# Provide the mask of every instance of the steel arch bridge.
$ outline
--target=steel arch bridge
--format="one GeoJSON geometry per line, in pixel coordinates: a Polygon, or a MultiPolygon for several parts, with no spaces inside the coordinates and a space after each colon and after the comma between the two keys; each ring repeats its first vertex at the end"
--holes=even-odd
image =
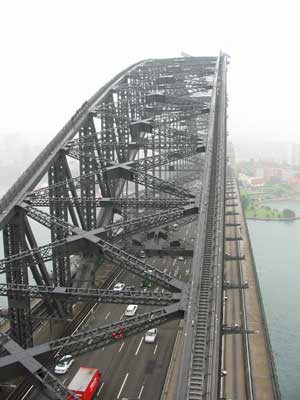
{"type": "MultiPolygon", "coordinates": [[[[8,298],[9,333],[1,334],[2,354],[0,361],[0,380],[5,381],[17,375],[26,375],[35,386],[51,399],[65,399],[67,394],[77,398],[47,370],[46,359],[63,349],[63,353],[86,352],[113,342],[113,333],[126,331],[127,336],[172,319],[183,318],[184,335],[177,394],[177,399],[218,399],[219,383],[222,294],[218,282],[222,279],[225,201],[226,129],[226,80],[227,56],[221,52],[218,57],[194,57],[146,60],[133,65],[120,73],[83,104],[4,196],[0,202],[0,226],[3,235],[4,259],[0,260],[0,272],[6,276],[6,284],[0,284],[0,294],[8,298]],[[33,346],[34,317],[31,305],[31,298],[41,299],[49,319],[62,320],[73,319],[72,304],[77,302],[130,303],[154,305],[154,310],[132,318],[69,337],[59,338],[39,346],[33,346]],[[157,232],[163,225],[184,223],[187,217],[197,220],[198,231],[193,248],[189,250],[193,256],[191,280],[186,283],[154,267],[137,256],[132,238],[142,232],[157,232]],[[111,264],[155,283],[162,290],[145,292],[136,290],[129,292],[117,292],[92,285],[79,285],[73,276],[72,265],[75,256],[81,259],[100,256],[109,260],[111,264]],[[33,220],[50,230],[51,242],[40,247],[34,233],[33,220]],[[201,189],[196,194],[184,185],[195,179],[201,179],[201,189]],[[29,284],[31,275],[35,284],[29,284]]],[[[164,250],[164,254],[182,254],[182,247],[164,250]]],[[[162,249],[151,249],[158,254],[162,249]]]]}

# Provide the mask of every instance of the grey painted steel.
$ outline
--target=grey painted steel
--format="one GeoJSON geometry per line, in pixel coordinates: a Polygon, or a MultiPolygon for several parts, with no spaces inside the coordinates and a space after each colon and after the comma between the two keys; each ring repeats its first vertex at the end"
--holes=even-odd
{"type": "MultiPolygon", "coordinates": [[[[133,300],[139,304],[172,304],[134,318],[50,343],[41,347],[34,347],[26,353],[39,361],[63,347],[68,352],[76,352],[80,347],[87,351],[113,342],[121,333],[119,325],[129,334],[137,333],[170,319],[182,317],[187,309],[186,328],[186,348],[197,345],[198,333],[191,325],[200,323],[203,305],[208,313],[209,275],[198,267],[203,264],[207,270],[211,263],[205,263],[205,245],[223,247],[222,236],[211,237],[215,224],[206,229],[205,225],[209,215],[213,214],[215,205],[211,199],[221,202],[222,190],[214,193],[211,181],[216,159],[221,163],[226,150],[218,151],[214,125],[219,112],[215,110],[215,100],[217,89],[217,74],[213,87],[207,79],[218,67],[217,58],[206,58],[143,61],[128,68],[107,84],[82,106],[0,202],[0,228],[10,221],[14,212],[19,212],[51,229],[53,242],[45,246],[36,247],[32,236],[30,248],[16,247],[4,260],[0,260],[0,271],[5,271],[8,265],[12,265],[15,273],[30,268],[35,272],[36,281],[40,282],[45,262],[56,256],[55,287],[20,285],[23,281],[11,282],[10,286],[2,286],[3,293],[20,294],[28,301],[30,296],[53,297],[57,300],[65,297],[72,301],[95,300],[105,302],[127,302],[133,300]],[[149,230],[177,221],[180,226],[186,224],[187,217],[199,213],[197,244],[194,250],[194,272],[192,286],[189,297],[186,284],[126,251],[126,235],[149,230]],[[70,276],[68,266],[70,255],[80,253],[87,255],[103,255],[114,264],[173,293],[142,294],[138,292],[116,294],[109,291],[85,290],[69,287],[70,276]],[[184,170],[193,172],[193,165],[197,166],[198,179],[204,176],[202,191],[196,196],[189,190],[180,186],[179,173],[184,170]],[[67,160],[66,153],[79,160],[80,176],[73,179],[67,160]],[[168,206],[172,208],[149,215],[139,216],[140,208],[159,208],[168,206]],[[50,171],[50,180],[48,188],[36,189],[36,185],[45,173],[50,171]],[[92,118],[96,115],[100,121],[102,134],[99,141],[92,118]],[[68,145],[70,141],[78,132],[80,136],[76,146],[68,145]],[[32,206],[50,206],[50,215],[32,206]],[[135,207],[136,215],[130,220],[128,206],[135,207]],[[117,210],[122,216],[121,222],[114,222],[113,217],[117,210]],[[133,182],[134,192],[130,198],[128,188],[128,181],[133,182]],[[144,155],[140,154],[140,142],[145,139],[149,142],[143,147],[144,155]],[[101,142],[106,143],[113,142],[115,146],[101,146],[101,142]],[[96,206],[103,208],[96,218],[96,206]],[[208,104],[212,91],[211,114],[208,104]],[[190,94],[200,92],[203,96],[198,97],[190,94]],[[97,193],[99,189],[104,198],[98,198],[97,193]],[[206,149],[206,158],[199,155],[206,149]],[[206,289],[198,293],[199,285],[206,289]],[[140,186],[144,186],[144,192],[140,194],[140,186]],[[197,158],[197,163],[192,162],[193,157],[197,158]],[[157,91],[166,93],[163,97],[157,91]],[[128,146],[131,139],[133,146],[128,146]]],[[[184,371],[182,389],[187,394],[195,372],[194,359],[183,358],[181,367],[184,371]]],[[[12,370],[17,371],[19,367],[9,356],[0,359],[0,371],[7,377],[12,370]]],[[[212,342],[218,343],[220,330],[217,323],[206,318],[201,323],[204,330],[214,326],[218,332],[215,337],[211,328],[212,342]]],[[[204,348],[213,361],[209,368],[215,375],[217,368],[217,346],[204,348]]],[[[216,280],[221,273],[218,267],[218,274],[214,276],[213,297],[214,308],[218,309],[220,292],[216,288],[216,280]]],[[[224,178],[221,174],[213,178],[221,184],[224,178]]],[[[218,213],[217,227],[221,226],[222,213],[218,213]]],[[[18,239],[17,234],[11,238],[18,239]]]]}
{"type": "Polygon", "coordinates": [[[100,89],[86,102],[82,106],[70,120],[66,124],[26,170],[15,183],[1,199],[0,202],[0,227],[3,227],[7,222],[14,206],[24,200],[24,196],[39,182],[56,158],[60,149],[64,147],[70,139],[74,137],[80,127],[89,116],[90,113],[94,108],[124,76],[134,70],[137,66],[141,66],[147,61],[145,60],[134,64],[118,74],[104,86],[100,89]]]}
{"type": "Polygon", "coordinates": [[[7,296],[10,291],[16,295],[22,295],[22,293],[28,293],[31,298],[42,298],[46,296],[68,302],[72,303],[81,302],[93,301],[101,303],[131,304],[146,305],[167,305],[181,300],[181,294],[177,294],[165,292],[159,292],[128,290],[117,291],[106,289],[76,288],[68,287],[38,286],[11,284],[0,284],[0,296],[7,296]]]}
{"type": "Polygon", "coordinates": [[[224,103],[220,103],[220,92],[226,90],[222,68],[224,69],[224,57],[220,57],[214,84],[214,93],[212,99],[208,141],[207,148],[209,156],[206,161],[205,175],[202,194],[199,217],[199,228],[194,250],[192,283],[185,323],[183,346],[176,395],[176,399],[218,399],[219,389],[220,336],[221,331],[220,324],[221,319],[222,289],[221,283],[223,267],[222,262],[223,254],[225,179],[224,173],[226,156],[225,140],[226,132],[224,113],[225,109],[224,103]],[[212,157],[214,157],[215,167],[212,157]],[[215,182],[211,181],[212,177],[215,182]]]}

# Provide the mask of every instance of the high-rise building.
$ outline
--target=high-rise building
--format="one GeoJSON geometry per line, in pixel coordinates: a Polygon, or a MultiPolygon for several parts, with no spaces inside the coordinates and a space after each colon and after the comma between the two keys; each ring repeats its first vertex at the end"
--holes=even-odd
{"type": "Polygon", "coordinates": [[[299,145],[297,143],[293,143],[292,145],[291,152],[291,165],[294,166],[298,166],[299,164],[299,145]]]}

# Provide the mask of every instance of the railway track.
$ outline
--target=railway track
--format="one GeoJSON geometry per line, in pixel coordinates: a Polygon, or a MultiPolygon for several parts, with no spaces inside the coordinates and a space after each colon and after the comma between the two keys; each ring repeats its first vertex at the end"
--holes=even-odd
{"type": "MultiPolygon", "coordinates": [[[[226,301],[227,305],[224,309],[224,324],[232,325],[237,324],[240,326],[244,333],[238,334],[227,335],[223,342],[226,347],[223,347],[223,365],[228,372],[224,377],[224,383],[222,386],[221,397],[231,396],[233,398],[241,398],[249,400],[256,400],[254,389],[253,376],[249,338],[247,333],[248,327],[245,293],[244,289],[240,288],[230,290],[223,295],[229,300],[226,301]]],[[[243,269],[243,264],[242,260],[233,260],[226,268],[225,275],[225,279],[231,282],[240,284],[244,282],[243,269]]],[[[238,256],[242,255],[240,241],[229,241],[228,250],[230,254],[238,256]]],[[[226,229],[231,229],[229,236],[239,236],[238,227],[226,229]],[[234,228],[237,232],[232,232],[234,228]]],[[[230,223],[237,223],[238,219],[236,215],[229,215],[230,223]]]]}

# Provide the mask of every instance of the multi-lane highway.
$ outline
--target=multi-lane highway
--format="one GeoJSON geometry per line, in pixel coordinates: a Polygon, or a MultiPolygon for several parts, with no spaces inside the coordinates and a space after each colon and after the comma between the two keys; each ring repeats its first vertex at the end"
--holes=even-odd
{"type": "MultiPolygon", "coordinates": [[[[174,320],[158,327],[158,336],[154,344],[145,343],[143,334],[139,334],[122,339],[117,339],[115,344],[75,357],[75,361],[67,374],[59,377],[63,383],[67,386],[80,366],[98,367],[102,375],[100,385],[94,398],[100,399],[104,398],[111,399],[136,399],[151,400],[160,399],[175,341],[179,326],[179,320],[174,320]]],[[[109,324],[126,318],[124,315],[127,305],[105,304],[98,304],[80,326],[80,331],[91,329],[99,325],[109,324]]],[[[149,264],[185,282],[189,280],[192,259],[179,257],[175,258],[165,256],[163,257],[147,257],[145,261],[149,264]]],[[[196,234],[196,222],[190,222],[180,226],[175,231],[170,226],[169,239],[174,240],[180,238],[182,242],[188,242],[192,244],[196,234]]],[[[128,286],[134,286],[139,291],[141,279],[136,276],[126,272],[114,281],[111,286],[118,282],[124,283],[128,286]]],[[[147,312],[154,308],[153,306],[139,306],[137,313],[147,312]]],[[[40,393],[31,392],[25,398],[38,399],[42,398],[40,393]]],[[[194,190],[199,192],[200,184],[193,182],[194,190]]],[[[159,291],[164,289],[153,287],[146,290],[154,290],[159,291]]]]}

